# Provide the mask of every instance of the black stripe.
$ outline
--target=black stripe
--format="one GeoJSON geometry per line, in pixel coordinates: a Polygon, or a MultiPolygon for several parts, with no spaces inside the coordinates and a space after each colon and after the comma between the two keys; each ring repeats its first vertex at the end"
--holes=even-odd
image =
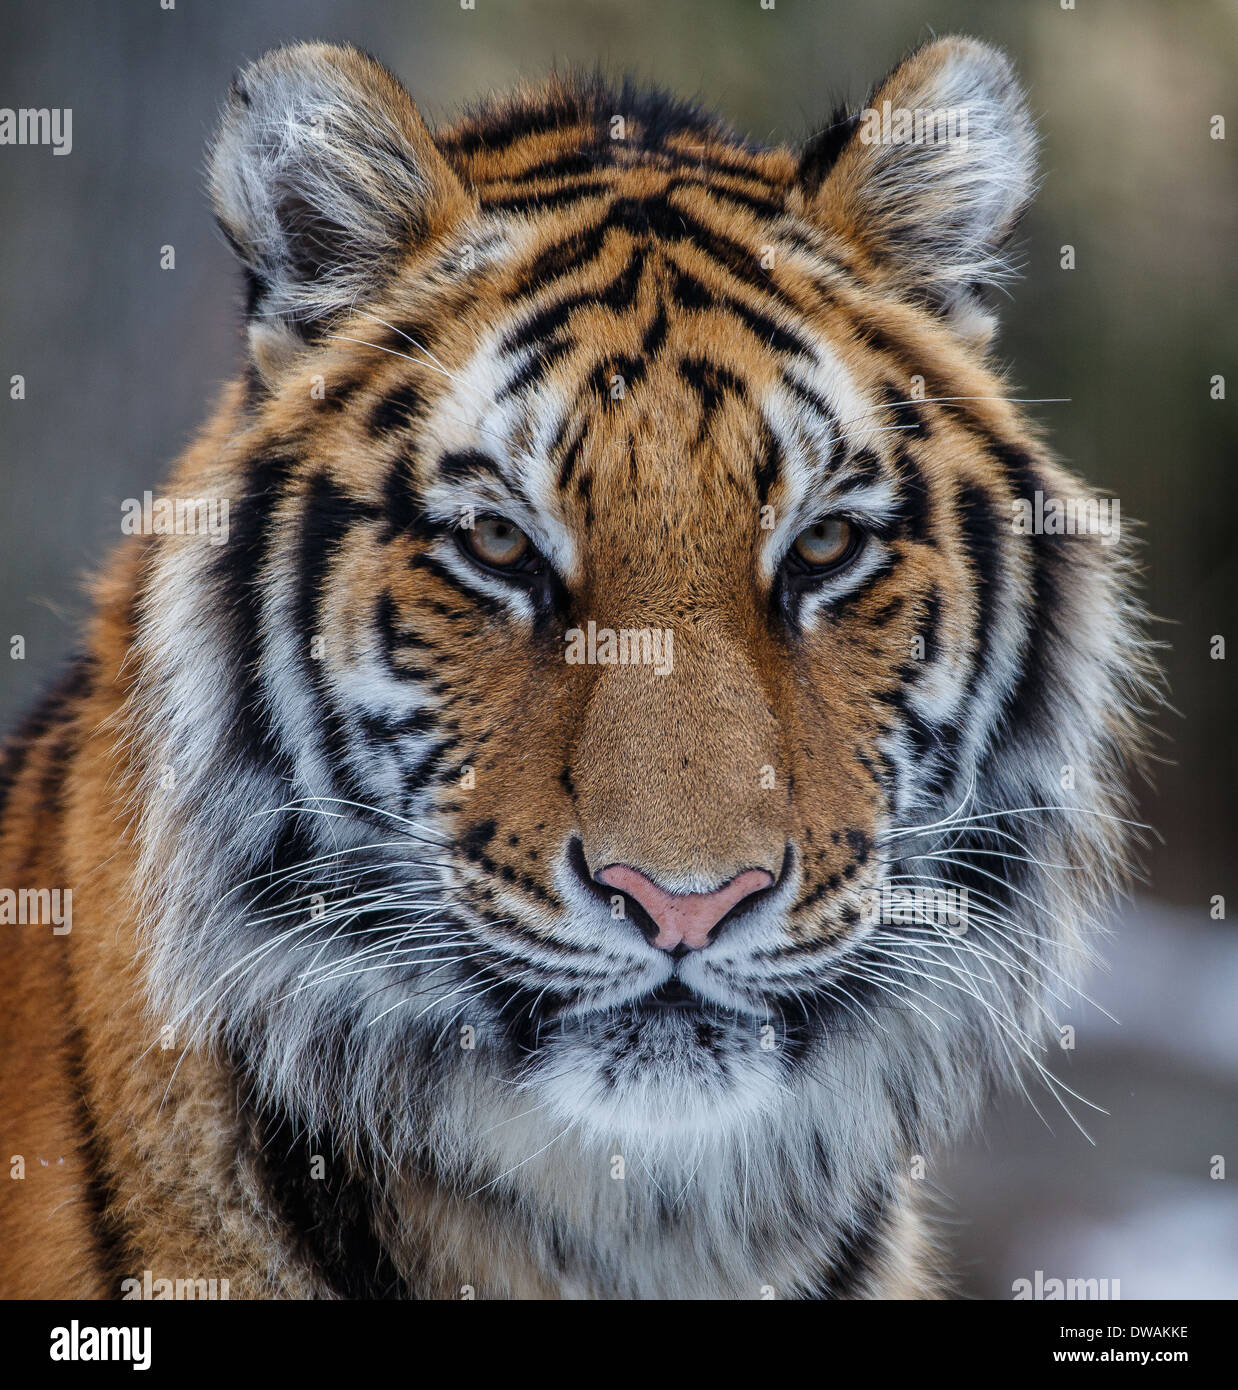
{"type": "Polygon", "coordinates": [[[421,392],[411,383],[403,382],[386,393],[371,410],[369,421],[369,431],[379,435],[406,430],[419,418],[424,402],[421,392]]]}
{"type": "MultiPolygon", "coordinates": [[[[718,261],[721,267],[749,286],[801,316],[803,311],[760,267],[756,253],[713,232],[661,199],[622,199],[615,202],[604,219],[586,233],[580,233],[579,254],[593,256],[609,228],[620,227],[644,241],[651,234],[666,242],[691,242],[718,261]]],[[[602,290],[577,291],[540,308],[510,330],[503,340],[502,351],[513,353],[567,329],[573,312],[583,306],[601,305],[618,312],[632,308],[643,269],[645,248],[637,245],[631,262],[602,290]]],[[[803,340],[762,313],[728,297],[719,301],[763,340],[780,351],[811,355],[803,340]]],[[[684,271],[677,271],[674,292],[682,308],[703,307],[714,301],[698,280],[684,271]]]]}
{"type": "Polygon", "coordinates": [[[728,297],[720,301],[720,306],[733,314],[766,346],[778,352],[812,357],[811,348],[798,334],[779,325],[773,320],[737,300],[728,297]]]}
{"type": "MultiPolygon", "coordinates": [[[[103,1140],[96,1127],[88,1097],[85,1062],[84,1039],[76,1027],[66,1039],[65,1058],[75,1110],[84,1180],[83,1196],[89,1215],[89,1222],[95,1250],[110,1297],[120,1299],[122,1279],[140,1275],[140,1262],[134,1255],[123,1215],[124,1207],[108,1168],[103,1140]]],[[[71,1015],[77,1015],[72,1001],[72,982],[66,966],[65,982],[66,1004],[71,1015]]]]}
{"type": "Polygon", "coordinates": [[[513,353],[554,337],[568,327],[572,314],[580,307],[602,305],[618,313],[630,309],[634,303],[638,281],[643,269],[644,252],[639,250],[609,284],[602,289],[577,292],[542,307],[507,333],[501,346],[502,352],[513,353]]]}
{"type": "Polygon", "coordinates": [[[214,568],[222,609],[232,617],[232,644],[237,665],[234,717],[228,723],[229,735],[239,756],[250,762],[266,766],[284,761],[267,715],[257,670],[261,652],[261,622],[262,600],[259,579],[268,550],[274,515],[298,464],[291,454],[274,452],[252,458],[246,466],[240,505],[233,508],[229,546],[223,547],[214,568]]]}
{"type": "Polygon", "coordinates": [[[891,461],[899,481],[899,493],[897,516],[900,529],[908,539],[921,544],[934,542],[931,497],[926,477],[910,448],[896,435],[899,441],[894,447],[891,461]]]}
{"type": "Polygon", "coordinates": [[[427,539],[432,531],[425,519],[422,497],[407,458],[401,457],[395,461],[389,469],[383,483],[382,517],[385,522],[381,538],[384,543],[389,543],[399,535],[427,539]]]}
{"type": "Polygon", "coordinates": [[[395,653],[400,650],[417,649],[433,650],[433,644],[413,633],[406,631],[396,631],[396,604],[390,591],[384,591],[376,602],[375,611],[375,623],[379,634],[385,670],[392,678],[402,681],[412,681],[416,679],[411,672],[395,663],[395,653]]]}
{"type": "MultiPolygon", "coordinates": [[[[1018,538],[1030,548],[1032,560],[1027,650],[1023,653],[1020,674],[1006,702],[1005,719],[1014,728],[1035,729],[1049,727],[1053,718],[1051,707],[1055,672],[1061,659],[1055,650],[1060,640],[1060,618],[1066,608],[1070,568],[1068,537],[1043,533],[1018,538]]],[[[1013,496],[1031,501],[1037,490],[1044,491],[1046,486],[1031,457],[1024,451],[988,436],[986,444],[1009,478],[1013,496]]]]}
{"type": "Polygon", "coordinates": [[[785,199],[756,194],[735,188],[715,181],[687,176],[679,176],[671,181],[666,188],[667,193],[683,188],[729,202],[767,219],[776,219],[786,212],[785,199]]]}
{"type": "Polygon", "coordinates": [[[501,151],[526,136],[583,125],[582,144],[610,146],[606,136],[612,114],[623,114],[629,124],[627,146],[645,150],[660,150],[675,136],[692,134],[715,141],[737,144],[714,115],[657,87],[641,85],[628,75],[617,86],[599,72],[569,75],[557,89],[530,104],[518,98],[503,106],[477,109],[463,128],[439,140],[445,153],[475,154],[501,151]]]}
{"type": "Polygon", "coordinates": [[[736,150],[737,159],[733,160],[725,159],[716,148],[711,154],[684,152],[677,157],[675,151],[667,152],[672,161],[670,168],[691,173],[712,172],[723,176],[736,178],[757,185],[771,195],[781,193],[782,185],[778,180],[770,178],[760,172],[744,155],[742,151],[736,150]]]}
{"type": "Polygon", "coordinates": [[[824,129],[810,139],[805,145],[801,154],[798,171],[799,179],[810,198],[816,193],[850,141],[860,121],[860,113],[849,113],[844,105],[833,112],[824,129]]]}
{"type": "Polygon", "coordinates": [[[330,777],[339,779],[338,785],[348,799],[363,802],[367,799],[349,769],[345,733],[340,715],[332,701],[324,670],[324,662],[313,657],[311,650],[311,636],[321,632],[321,608],[331,561],[349,531],[365,514],[365,509],[343,491],[326,472],[316,473],[311,479],[302,503],[297,562],[297,585],[292,614],[293,629],[299,652],[303,678],[318,699],[320,722],[316,737],[330,777]]]}
{"type": "Polygon", "coordinates": [[[879,456],[873,451],[866,448],[859,448],[845,458],[848,471],[848,481],[870,485],[879,483],[883,477],[879,456]]]}
{"type": "Polygon", "coordinates": [[[823,472],[834,470],[843,447],[842,435],[835,416],[829,405],[819,393],[797,380],[785,371],[780,378],[784,387],[803,404],[810,408],[822,421],[830,434],[830,449],[828,457],[818,460],[818,469],[823,472]]]}
{"type": "Polygon", "coordinates": [[[777,439],[772,429],[763,420],[761,426],[761,457],[755,472],[755,480],[759,502],[764,505],[774,484],[779,480],[782,465],[781,452],[777,439]]]}
{"type": "Polygon", "coordinates": [[[426,571],[488,615],[497,616],[506,614],[507,609],[502,603],[483,591],[475,590],[462,581],[456,574],[435,557],[427,553],[422,553],[412,558],[409,565],[426,571]]]}
{"type": "Polygon", "coordinates": [[[254,1102],[251,1087],[243,1066],[238,1068],[239,1109],[249,1117],[253,1150],[263,1194],[300,1255],[335,1298],[363,1300],[411,1299],[416,1295],[401,1274],[379,1235],[375,1192],[370,1184],[355,1174],[344,1147],[328,1135],[308,1135],[285,1110],[254,1102]],[[314,1157],[323,1159],[322,1177],[312,1176],[314,1157]]]}
{"type": "MultiPolygon", "coordinates": [[[[875,694],[877,700],[898,712],[902,729],[912,745],[913,754],[917,764],[923,764],[935,752],[938,740],[938,729],[915,709],[911,702],[909,689],[905,683],[875,694]]],[[[901,678],[914,681],[916,670],[903,667],[898,673],[901,678]]]]}
{"type": "Polygon", "coordinates": [[[402,788],[407,804],[411,804],[413,798],[427,787],[448,777],[454,776],[460,764],[448,758],[461,746],[461,737],[452,736],[438,741],[419,755],[416,761],[410,765],[401,760],[402,788]]]}
{"type": "Polygon", "coordinates": [[[835,598],[822,610],[826,615],[833,617],[857,604],[872,593],[879,585],[893,573],[894,569],[893,559],[887,555],[865,578],[856,588],[835,598]]]}
{"type": "Polygon", "coordinates": [[[742,401],[748,399],[746,384],[727,369],[700,356],[685,356],[678,362],[678,370],[685,383],[698,395],[702,416],[698,439],[702,437],[714,415],[728,392],[742,401]]]}
{"type": "Polygon", "coordinates": [[[674,266],[674,279],[672,285],[672,296],[679,307],[688,311],[710,308],[714,302],[714,297],[698,279],[680,268],[674,266]]]}
{"type": "MultiPolygon", "coordinates": [[[[598,176],[580,179],[546,188],[513,193],[499,191],[482,195],[482,207],[488,211],[501,212],[520,212],[541,209],[560,208],[604,195],[611,181],[604,171],[598,171],[598,176]]],[[[766,219],[781,217],[786,211],[784,200],[749,192],[686,174],[679,175],[668,182],[661,196],[683,189],[731,203],[766,219]]]]}
{"type": "Polygon", "coordinates": [[[671,296],[680,308],[690,311],[696,311],[714,308],[729,312],[739,319],[763,344],[781,352],[812,357],[812,350],[803,338],[793,331],[783,327],[766,315],[729,295],[714,295],[695,277],[676,267],[671,296]]]}
{"type": "Polygon", "coordinates": [[[573,351],[577,345],[569,337],[532,350],[529,357],[517,373],[505,383],[497,395],[496,400],[501,401],[526,390],[531,386],[539,384],[554,365],[573,351]]]}
{"type": "Polygon", "coordinates": [[[504,482],[504,475],[497,461],[482,451],[470,449],[445,453],[438,460],[437,469],[441,479],[455,481],[462,480],[482,474],[504,482]]]}
{"type": "Polygon", "coordinates": [[[924,643],[924,655],[922,664],[926,669],[937,661],[940,654],[940,639],[942,608],[942,598],[940,590],[934,585],[924,602],[924,614],[919,633],[924,643]]]}
{"type": "Polygon", "coordinates": [[[74,704],[89,690],[94,660],[86,653],[72,659],[71,663],[56,677],[16,729],[5,738],[3,755],[0,759],[0,819],[4,814],[7,800],[35,745],[53,726],[71,716],[74,704]]]}
{"type": "Polygon", "coordinates": [[[482,195],[481,206],[486,212],[520,212],[540,208],[546,209],[560,207],[592,197],[606,196],[611,180],[603,174],[595,177],[544,189],[509,195],[482,195]]]}
{"type": "Polygon", "coordinates": [[[560,491],[564,491],[569,484],[579,460],[587,430],[587,421],[581,426],[563,458],[560,467],[558,479],[558,486],[560,491]]]}
{"type": "Polygon", "coordinates": [[[613,150],[603,146],[595,146],[587,151],[577,150],[536,163],[506,177],[504,182],[508,184],[528,183],[546,179],[571,177],[614,166],[615,161],[613,150]]]}
{"type": "Polygon", "coordinates": [[[816,1284],[805,1297],[832,1300],[855,1299],[863,1292],[865,1281],[874,1271],[890,1204],[889,1193],[879,1185],[860,1200],[827,1265],[820,1271],[816,1284]]]}
{"type": "Polygon", "coordinates": [[[659,303],[654,318],[646,330],[642,339],[641,352],[647,363],[652,361],[664,344],[668,329],[668,323],[664,305],[659,303]]]}
{"type": "Polygon", "coordinates": [[[547,283],[582,268],[597,258],[611,229],[604,221],[562,240],[539,253],[535,260],[518,272],[518,285],[510,298],[520,299],[543,288],[547,283]]]}
{"type": "Polygon", "coordinates": [[[967,685],[968,696],[973,698],[987,670],[994,641],[998,597],[1005,571],[1001,540],[1002,525],[992,495],[981,484],[969,483],[960,489],[956,507],[962,542],[972,572],[976,595],[977,611],[973,632],[975,647],[973,666],[967,685]]]}

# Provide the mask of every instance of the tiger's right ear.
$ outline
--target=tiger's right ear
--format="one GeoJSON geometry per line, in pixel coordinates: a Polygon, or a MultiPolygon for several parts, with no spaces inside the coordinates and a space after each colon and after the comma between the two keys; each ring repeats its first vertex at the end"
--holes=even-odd
{"type": "Polygon", "coordinates": [[[381,65],[354,48],[309,42],[272,51],[235,76],[209,160],[210,189],[218,221],[247,272],[250,348],[261,375],[269,378],[293,354],[325,329],[334,315],[374,292],[383,278],[418,241],[436,236],[466,216],[472,205],[400,82],[381,65]]]}

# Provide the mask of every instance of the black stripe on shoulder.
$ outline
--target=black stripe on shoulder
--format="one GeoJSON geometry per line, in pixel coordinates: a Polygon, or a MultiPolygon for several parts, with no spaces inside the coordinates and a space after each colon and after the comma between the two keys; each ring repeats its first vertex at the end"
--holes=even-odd
{"type": "MultiPolygon", "coordinates": [[[[123,1217],[123,1207],[108,1169],[102,1140],[96,1128],[88,1097],[84,1052],[84,1038],[76,1028],[66,1040],[66,1061],[80,1135],[79,1150],[82,1160],[84,1176],[83,1196],[89,1215],[90,1228],[98,1260],[111,1297],[120,1298],[122,1280],[140,1274],[139,1262],[134,1256],[123,1217]]],[[[66,970],[66,991],[73,989],[66,970]]]]}
{"type": "Polygon", "coordinates": [[[889,1194],[880,1186],[869,1192],[859,1203],[848,1228],[842,1235],[826,1268],[821,1271],[816,1286],[804,1296],[811,1299],[846,1300],[861,1297],[866,1280],[874,1271],[888,1217],[889,1194]]]}
{"type": "Polygon", "coordinates": [[[328,1136],[308,1136],[285,1111],[242,1098],[241,1109],[249,1115],[255,1160],[263,1194],[284,1228],[291,1243],[334,1297],[355,1300],[389,1300],[415,1297],[379,1236],[375,1194],[369,1184],[355,1174],[341,1147],[328,1136]]]}
{"type": "Polygon", "coordinates": [[[0,759],[0,817],[4,815],[5,804],[13,786],[25,765],[33,745],[52,728],[71,714],[75,703],[89,690],[94,663],[89,654],[80,654],[56,677],[20,724],[4,741],[3,755],[0,759]]]}

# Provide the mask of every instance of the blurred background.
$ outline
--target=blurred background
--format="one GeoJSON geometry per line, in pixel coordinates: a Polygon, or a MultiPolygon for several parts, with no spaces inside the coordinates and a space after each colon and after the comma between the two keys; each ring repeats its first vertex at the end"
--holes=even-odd
{"type": "Polygon", "coordinates": [[[5,105],[73,108],[73,153],[57,158],[48,147],[0,147],[0,727],[9,727],[71,649],[86,610],[83,582],[117,540],[121,501],[157,484],[240,362],[240,284],[203,194],[203,151],[232,70],[274,44],[305,37],[349,40],[376,54],[402,77],[432,123],[483,91],[543,73],[555,60],[631,70],[704,100],[754,140],[801,142],[842,97],[854,103],[908,49],[936,35],[963,30],[1006,46],[1020,71],[1042,131],[1043,188],[1024,231],[1026,273],[1004,306],[1000,347],[1020,396],[1070,399],[1029,408],[1049,429],[1059,454],[1144,524],[1147,599],[1158,616],[1176,711],[1162,717],[1164,759],[1142,809],[1162,837],[1148,846],[1148,883],[1117,918],[1106,969],[1087,981],[1099,1008],[1074,1009],[1075,1047],[1052,1063],[1063,1080],[1101,1110],[1074,1103],[1085,1137],[1040,1089],[999,1103],[978,1140],[929,1168],[964,1293],[1009,1299],[1016,1278],[1118,1278],[1122,1297],[1238,1297],[1238,938],[1212,905],[1219,896],[1238,913],[1234,876],[1234,661],[1212,659],[1213,636],[1235,643],[1235,401],[1238,397],[1238,106],[1238,7],[1230,0],[1095,0],[1010,3],[988,0],[624,0],[388,0],[189,0],[1,2],[0,94],[5,105]],[[25,660],[8,659],[13,634],[25,637],[25,660]],[[25,400],[9,399],[13,375],[25,377],[25,400]],[[160,269],[162,246],[175,247],[175,269],[160,269]],[[1075,270],[1060,268],[1064,245],[1075,247],[1075,270]]]}

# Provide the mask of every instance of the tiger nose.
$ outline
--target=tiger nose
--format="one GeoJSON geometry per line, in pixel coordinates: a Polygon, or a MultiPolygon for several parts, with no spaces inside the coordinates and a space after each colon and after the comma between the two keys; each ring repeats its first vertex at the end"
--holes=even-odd
{"type": "Polygon", "coordinates": [[[764,869],[746,869],[720,887],[708,892],[672,893],[663,888],[637,869],[623,864],[611,864],[595,875],[597,881],[635,898],[658,929],[651,943],[655,948],[671,951],[677,948],[700,949],[707,944],[710,934],[726,914],[739,902],[774,883],[773,876],[764,869]]]}

